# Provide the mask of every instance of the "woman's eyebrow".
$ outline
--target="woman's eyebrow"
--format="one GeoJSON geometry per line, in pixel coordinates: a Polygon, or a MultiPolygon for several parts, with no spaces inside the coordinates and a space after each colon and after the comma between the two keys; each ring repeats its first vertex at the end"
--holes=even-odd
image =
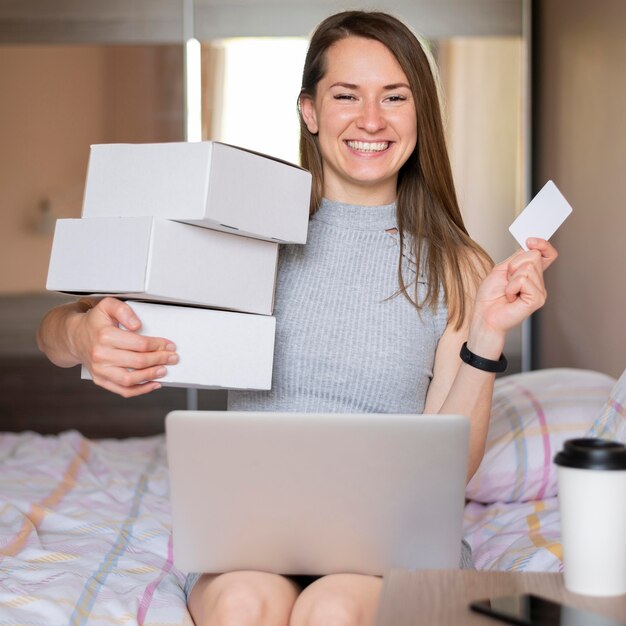
{"type": "Polygon", "coordinates": [[[340,87],[348,89],[356,90],[358,87],[358,85],[349,83],[341,82],[337,82],[330,85],[331,89],[333,87],[340,87]]]}
{"type": "MultiPolygon", "coordinates": [[[[337,82],[330,85],[330,88],[337,87],[341,87],[347,89],[354,90],[358,89],[359,86],[355,84],[343,82],[337,82]]],[[[400,82],[386,85],[382,88],[385,90],[394,90],[399,88],[403,88],[410,89],[410,86],[406,83],[400,82]]]]}
{"type": "Polygon", "coordinates": [[[400,82],[402,83],[396,83],[384,86],[385,91],[386,90],[394,90],[400,88],[405,88],[410,89],[410,87],[408,84],[404,83],[400,82]]]}

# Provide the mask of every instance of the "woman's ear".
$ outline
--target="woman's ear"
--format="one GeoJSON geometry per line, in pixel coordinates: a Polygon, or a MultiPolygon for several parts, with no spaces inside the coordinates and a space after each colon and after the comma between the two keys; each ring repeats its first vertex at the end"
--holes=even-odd
{"type": "Polygon", "coordinates": [[[303,120],[310,133],[314,135],[318,133],[318,126],[315,106],[311,97],[307,95],[300,95],[300,112],[303,120]]]}

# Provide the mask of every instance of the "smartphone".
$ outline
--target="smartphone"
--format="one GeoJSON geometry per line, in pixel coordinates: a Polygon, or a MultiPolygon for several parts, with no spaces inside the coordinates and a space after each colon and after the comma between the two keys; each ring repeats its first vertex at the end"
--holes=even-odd
{"type": "Polygon", "coordinates": [[[470,608],[475,611],[506,622],[522,626],[626,626],[625,624],[595,613],[565,605],[531,594],[518,594],[484,599],[470,603],[470,608]]]}

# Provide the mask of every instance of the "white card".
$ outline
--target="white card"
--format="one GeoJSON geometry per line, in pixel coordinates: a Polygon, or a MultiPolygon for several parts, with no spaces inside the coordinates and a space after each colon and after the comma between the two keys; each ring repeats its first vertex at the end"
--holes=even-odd
{"type": "Polygon", "coordinates": [[[508,229],[524,250],[528,250],[525,242],[527,238],[534,237],[548,240],[572,212],[572,208],[552,180],[549,180],[514,221],[508,229]]]}

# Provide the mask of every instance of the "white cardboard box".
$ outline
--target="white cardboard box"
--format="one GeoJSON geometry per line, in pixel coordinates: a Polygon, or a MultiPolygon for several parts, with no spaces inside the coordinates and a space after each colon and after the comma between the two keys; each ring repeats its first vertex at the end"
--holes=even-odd
{"type": "Polygon", "coordinates": [[[272,314],[278,251],[278,244],[151,217],[125,218],[61,219],[56,223],[46,289],[77,294],[106,294],[120,297],[225,309],[268,315],[272,314]]]}
{"type": "Polygon", "coordinates": [[[226,144],[210,142],[180,142],[145,144],[98,144],[91,147],[82,214],[83,218],[104,217],[155,216],[228,232],[279,242],[306,243],[312,177],[309,172],[292,164],[226,144]]]}
{"type": "MultiPolygon", "coordinates": [[[[157,379],[165,386],[232,389],[255,389],[266,390],[271,388],[275,330],[275,317],[151,303],[128,301],[142,323],[140,334],[167,338],[175,343],[180,360],[176,365],[167,365],[167,376],[157,379]]],[[[91,379],[89,372],[83,367],[81,372],[82,378],[91,379]]]]}

